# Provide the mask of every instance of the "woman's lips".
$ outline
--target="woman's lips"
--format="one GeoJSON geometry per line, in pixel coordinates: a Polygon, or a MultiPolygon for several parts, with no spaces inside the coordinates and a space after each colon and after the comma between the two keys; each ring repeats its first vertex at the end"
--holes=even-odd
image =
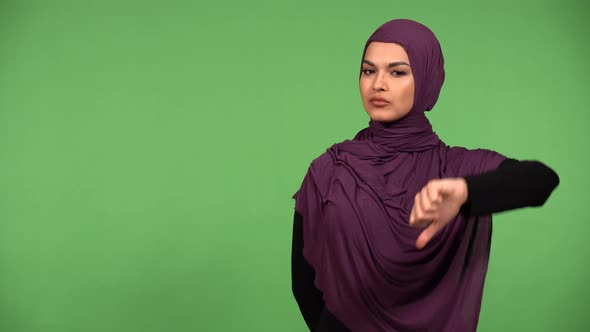
{"type": "Polygon", "coordinates": [[[370,102],[375,106],[380,107],[385,106],[389,104],[389,102],[382,100],[371,100],[370,102]]]}

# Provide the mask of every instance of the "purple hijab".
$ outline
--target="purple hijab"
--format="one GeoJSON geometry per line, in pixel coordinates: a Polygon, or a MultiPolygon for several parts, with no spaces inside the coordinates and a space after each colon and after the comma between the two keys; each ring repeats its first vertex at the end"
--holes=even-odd
{"type": "Polygon", "coordinates": [[[507,157],[492,150],[448,146],[436,135],[424,113],[434,107],[444,80],[444,61],[438,40],[429,28],[412,20],[396,19],[385,23],[374,32],[365,44],[363,58],[368,45],[373,41],[397,43],[404,47],[411,63],[415,84],[414,104],[410,112],[399,120],[389,123],[372,121],[353,138],[333,145],[311,162],[300,188],[293,196],[296,210],[303,215],[304,256],[316,271],[315,286],[322,291],[326,307],[352,331],[366,332],[377,331],[476,331],[491,242],[491,215],[475,217],[461,213],[438,233],[432,239],[423,250],[415,249],[415,242],[422,230],[409,225],[409,216],[415,195],[430,179],[476,175],[496,168],[507,157]]]}

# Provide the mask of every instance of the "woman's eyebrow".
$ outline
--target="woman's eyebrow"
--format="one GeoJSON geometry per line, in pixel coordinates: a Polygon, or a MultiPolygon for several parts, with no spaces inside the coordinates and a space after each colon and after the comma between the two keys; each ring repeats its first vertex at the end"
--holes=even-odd
{"type": "MultiPolygon", "coordinates": [[[[402,61],[396,61],[398,62],[393,62],[388,64],[388,68],[397,66],[402,65],[411,66],[407,63],[402,61]]],[[[375,64],[370,61],[365,59],[364,61],[363,59],[363,63],[366,63],[370,65],[375,66],[375,64]]]]}

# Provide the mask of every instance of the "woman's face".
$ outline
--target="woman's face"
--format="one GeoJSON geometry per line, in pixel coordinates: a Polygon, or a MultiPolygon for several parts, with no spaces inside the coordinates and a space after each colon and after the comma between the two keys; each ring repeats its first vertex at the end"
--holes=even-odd
{"type": "Polygon", "coordinates": [[[405,51],[401,45],[393,43],[375,42],[371,42],[367,48],[362,65],[362,71],[359,84],[363,106],[371,119],[375,121],[388,122],[398,120],[409,112],[413,106],[414,92],[414,81],[408,57],[405,51]],[[383,100],[373,100],[374,98],[383,100]]]}

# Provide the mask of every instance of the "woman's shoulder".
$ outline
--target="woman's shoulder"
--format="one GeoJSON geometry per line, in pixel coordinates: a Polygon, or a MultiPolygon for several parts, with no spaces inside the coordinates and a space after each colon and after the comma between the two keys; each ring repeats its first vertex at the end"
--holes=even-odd
{"type": "Polygon", "coordinates": [[[309,169],[318,175],[324,175],[335,167],[335,161],[331,149],[338,144],[336,143],[327,148],[324,152],[318,155],[311,160],[309,167],[309,169]]]}
{"type": "Polygon", "coordinates": [[[336,156],[339,152],[339,149],[344,145],[355,143],[353,140],[346,139],[341,141],[333,143],[325,148],[325,151],[313,158],[310,164],[318,168],[330,168],[334,167],[336,160],[336,156]]]}
{"type": "Polygon", "coordinates": [[[497,168],[501,162],[507,159],[507,156],[499,152],[489,148],[469,148],[462,146],[453,146],[445,145],[446,159],[447,164],[457,170],[457,173],[465,175],[478,174],[497,168]]]}
{"type": "Polygon", "coordinates": [[[329,188],[331,179],[334,173],[335,163],[328,147],[323,153],[313,158],[309,164],[300,189],[293,195],[293,199],[297,197],[299,192],[304,188],[314,188],[321,197],[325,197],[329,188]]]}
{"type": "Polygon", "coordinates": [[[307,175],[314,179],[315,182],[322,183],[328,183],[332,177],[334,173],[338,163],[337,162],[339,152],[338,152],[340,144],[350,142],[349,140],[345,140],[340,142],[334,143],[327,147],[324,152],[314,157],[311,161],[308,166],[307,175]]]}

